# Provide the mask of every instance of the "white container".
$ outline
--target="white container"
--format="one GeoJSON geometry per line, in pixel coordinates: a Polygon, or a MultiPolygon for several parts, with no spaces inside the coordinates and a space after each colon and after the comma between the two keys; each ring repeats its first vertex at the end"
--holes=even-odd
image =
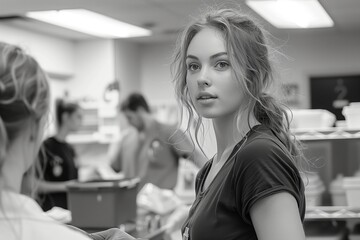
{"type": "Polygon", "coordinates": [[[349,104],[350,107],[355,107],[360,108],[360,102],[352,102],[350,103],[349,104]]]}
{"type": "Polygon", "coordinates": [[[322,203],[322,195],[325,190],[325,187],[322,185],[310,190],[305,190],[306,205],[307,207],[320,206],[322,203]]]}
{"type": "Polygon", "coordinates": [[[335,115],[332,113],[326,110],[322,109],[294,109],[290,112],[289,110],[288,114],[291,121],[291,127],[295,129],[310,129],[317,130],[332,127],[336,119],[335,115]]]}
{"type": "Polygon", "coordinates": [[[306,205],[309,206],[320,206],[322,203],[322,196],[325,190],[325,188],[318,174],[313,173],[311,174],[302,175],[302,177],[305,187],[305,191],[306,205]]]}
{"type": "Polygon", "coordinates": [[[360,128],[360,107],[356,106],[358,105],[355,105],[351,106],[345,106],[343,109],[342,114],[344,115],[346,120],[346,124],[348,128],[360,128]]]}
{"type": "Polygon", "coordinates": [[[329,191],[331,194],[333,206],[347,206],[347,203],[346,192],[343,185],[343,177],[342,175],[338,175],[336,179],[331,182],[330,186],[329,191]]]}
{"type": "Polygon", "coordinates": [[[348,206],[355,207],[360,207],[360,177],[345,177],[344,180],[344,188],[346,192],[346,195],[348,206]]]}

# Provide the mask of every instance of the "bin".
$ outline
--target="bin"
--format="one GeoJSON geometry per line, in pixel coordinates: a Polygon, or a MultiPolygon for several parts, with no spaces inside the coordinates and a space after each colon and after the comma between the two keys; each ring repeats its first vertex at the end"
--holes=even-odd
{"type": "Polygon", "coordinates": [[[335,206],[347,206],[347,203],[346,192],[344,188],[343,177],[342,175],[339,175],[331,182],[329,192],[330,190],[332,201],[332,205],[335,206]]]}
{"type": "Polygon", "coordinates": [[[360,196],[360,177],[345,177],[344,180],[344,189],[345,189],[348,206],[355,207],[360,207],[360,200],[359,202],[360,196]]]}
{"type": "Polygon", "coordinates": [[[322,203],[322,197],[325,190],[325,187],[322,181],[317,173],[310,173],[304,174],[304,172],[301,176],[305,186],[305,190],[306,206],[320,206],[322,203]]]}
{"type": "Polygon", "coordinates": [[[69,208],[72,214],[72,220],[71,224],[80,228],[97,229],[116,227],[124,223],[136,221],[136,214],[137,210],[136,199],[139,179],[122,179],[124,180],[110,181],[84,182],[74,183],[68,186],[68,202],[69,208]]]}
{"type": "Polygon", "coordinates": [[[343,109],[342,114],[344,115],[346,122],[348,128],[354,128],[359,129],[360,127],[360,108],[359,104],[354,105],[346,106],[343,109]]]}
{"type": "Polygon", "coordinates": [[[360,240],[360,224],[356,224],[353,229],[349,235],[349,240],[360,240]]]}
{"type": "Polygon", "coordinates": [[[310,221],[304,223],[304,228],[306,235],[306,240],[345,240],[347,236],[347,230],[345,225],[326,221],[310,221]]]}

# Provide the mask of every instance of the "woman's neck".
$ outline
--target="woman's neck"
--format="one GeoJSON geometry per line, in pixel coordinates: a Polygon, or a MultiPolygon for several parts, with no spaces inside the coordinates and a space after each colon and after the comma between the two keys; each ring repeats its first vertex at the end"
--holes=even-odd
{"type": "Polygon", "coordinates": [[[20,192],[22,181],[23,174],[25,166],[24,165],[25,161],[24,157],[24,153],[13,147],[8,150],[8,153],[1,169],[0,177],[0,181],[3,182],[4,185],[3,185],[5,189],[18,193],[20,193],[20,192]]]}
{"type": "Polygon", "coordinates": [[[248,122],[247,115],[248,114],[244,114],[241,121],[237,122],[234,115],[221,118],[222,119],[213,119],[213,126],[216,138],[217,144],[217,158],[213,160],[220,160],[222,155],[227,153],[232,150],[237,143],[248,133],[253,126],[260,124],[251,113],[250,117],[248,122]]]}

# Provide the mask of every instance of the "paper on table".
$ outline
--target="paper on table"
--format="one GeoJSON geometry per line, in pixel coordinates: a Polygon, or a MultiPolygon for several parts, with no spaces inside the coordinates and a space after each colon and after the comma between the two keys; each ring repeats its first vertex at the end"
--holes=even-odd
{"type": "Polygon", "coordinates": [[[96,171],[99,175],[102,180],[119,180],[124,179],[124,174],[122,173],[118,173],[113,170],[110,166],[106,165],[102,165],[97,167],[96,166],[96,171]]]}
{"type": "Polygon", "coordinates": [[[145,209],[160,215],[166,214],[174,210],[178,207],[182,205],[183,203],[176,195],[172,190],[165,189],[161,189],[151,183],[147,183],[139,192],[137,198],[137,202],[138,206],[145,209]]]}
{"type": "Polygon", "coordinates": [[[122,173],[116,173],[110,166],[106,165],[99,165],[95,166],[89,166],[83,167],[79,169],[79,176],[78,180],[81,182],[93,181],[100,180],[120,180],[124,178],[124,174],[122,173]]]}
{"type": "Polygon", "coordinates": [[[44,213],[53,219],[59,222],[64,223],[70,223],[72,219],[71,212],[68,210],[64,209],[60,207],[53,207],[53,208],[49,210],[46,212],[44,213]]]}

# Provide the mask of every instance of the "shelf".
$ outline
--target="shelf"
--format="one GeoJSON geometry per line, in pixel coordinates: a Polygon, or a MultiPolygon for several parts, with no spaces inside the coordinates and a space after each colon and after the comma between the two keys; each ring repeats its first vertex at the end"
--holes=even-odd
{"type": "Polygon", "coordinates": [[[337,220],[360,219],[360,207],[356,207],[334,206],[317,206],[315,207],[307,207],[305,216],[305,220],[337,220]]]}
{"type": "Polygon", "coordinates": [[[310,129],[293,129],[292,131],[295,135],[298,140],[306,141],[317,140],[332,140],[353,139],[360,139],[360,129],[337,128],[335,128],[335,127],[333,128],[326,128],[318,130],[310,129]]]}

